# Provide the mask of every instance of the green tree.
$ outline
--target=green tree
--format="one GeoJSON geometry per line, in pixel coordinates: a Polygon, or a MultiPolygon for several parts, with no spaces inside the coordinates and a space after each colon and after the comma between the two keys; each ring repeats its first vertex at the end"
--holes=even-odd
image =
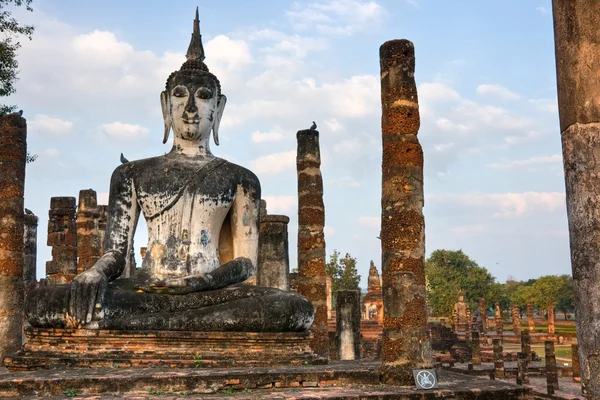
{"type": "Polygon", "coordinates": [[[480,298],[488,299],[491,293],[498,297],[498,287],[494,286],[495,278],[484,268],[479,266],[475,261],[470,259],[462,250],[453,251],[445,250],[435,250],[426,261],[425,266],[427,285],[427,300],[434,314],[439,315],[450,315],[458,294],[461,289],[467,292],[465,300],[470,304],[472,311],[477,307],[480,298]]]}
{"type": "Polygon", "coordinates": [[[332,298],[335,305],[335,295],[338,290],[360,290],[359,285],[361,277],[357,272],[356,265],[356,259],[348,253],[342,258],[340,258],[340,253],[336,250],[330,255],[330,259],[326,266],[326,274],[331,277],[332,283],[332,298]]]}
{"type": "Polygon", "coordinates": [[[568,313],[574,310],[574,301],[573,280],[572,276],[568,275],[561,275],[560,277],[563,281],[561,286],[558,291],[558,296],[557,301],[555,307],[563,313],[566,319],[568,313]]]}
{"type": "MultiPolygon", "coordinates": [[[[0,97],[6,97],[16,92],[15,85],[18,78],[18,71],[17,52],[20,47],[20,42],[16,39],[20,36],[25,36],[31,40],[34,29],[33,25],[22,25],[12,16],[12,12],[6,9],[9,6],[25,6],[28,11],[32,11],[31,4],[32,0],[0,0],[0,32],[4,34],[4,37],[0,38],[0,97]]],[[[5,105],[0,105],[0,115],[4,115],[8,113],[12,112],[16,109],[15,105],[5,105]]]]}

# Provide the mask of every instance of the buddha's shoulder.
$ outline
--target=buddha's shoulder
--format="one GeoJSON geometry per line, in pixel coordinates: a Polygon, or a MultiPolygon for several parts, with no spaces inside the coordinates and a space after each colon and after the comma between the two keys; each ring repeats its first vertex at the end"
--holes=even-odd
{"type": "Polygon", "coordinates": [[[236,178],[241,182],[246,182],[252,185],[259,185],[259,180],[257,176],[250,170],[244,167],[226,160],[220,159],[222,164],[221,168],[226,171],[232,176],[236,178]]]}

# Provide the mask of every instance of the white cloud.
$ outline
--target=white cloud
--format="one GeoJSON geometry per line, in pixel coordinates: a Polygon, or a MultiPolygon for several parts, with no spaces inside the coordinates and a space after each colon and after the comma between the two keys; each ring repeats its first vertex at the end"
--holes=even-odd
{"type": "Polygon", "coordinates": [[[525,192],[521,193],[504,193],[482,194],[453,194],[431,195],[426,196],[426,204],[434,204],[458,207],[472,214],[476,211],[484,212],[493,218],[502,219],[508,219],[528,217],[540,213],[553,213],[564,209],[565,205],[565,194],[560,192],[525,192]]]}
{"type": "Polygon", "coordinates": [[[324,234],[328,236],[330,236],[334,235],[336,231],[333,227],[329,225],[325,225],[324,228],[324,234]]]}
{"type": "Polygon", "coordinates": [[[347,139],[337,142],[333,147],[333,151],[336,153],[340,153],[346,156],[351,156],[356,154],[360,152],[364,147],[361,142],[357,139],[347,139]]]}
{"type": "Polygon", "coordinates": [[[148,129],[142,126],[135,124],[130,124],[119,122],[116,122],[108,124],[103,124],[98,128],[101,136],[113,140],[123,140],[125,141],[142,139],[148,136],[148,129]]]}
{"type": "Polygon", "coordinates": [[[264,132],[256,131],[252,133],[252,142],[256,143],[269,142],[277,142],[282,140],[283,139],[283,135],[279,132],[276,131],[272,132],[264,132]]]}
{"type": "Polygon", "coordinates": [[[37,114],[35,118],[27,123],[28,127],[28,133],[43,136],[51,136],[57,138],[70,136],[72,133],[73,124],[72,122],[54,118],[44,114],[37,114]]]}
{"type": "Polygon", "coordinates": [[[542,14],[547,14],[548,12],[548,11],[545,7],[541,6],[537,7],[536,6],[536,11],[540,12],[542,14]]]}
{"type": "Polygon", "coordinates": [[[405,2],[418,8],[420,5],[420,0],[405,0],[405,2]]]}
{"type": "Polygon", "coordinates": [[[527,101],[534,106],[538,110],[548,112],[555,114],[558,114],[558,105],[557,98],[547,99],[531,99],[527,101]]]}
{"type": "Polygon", "coordinates": [[[97,193],[97,204],[100,205],[107,205],[108,203],[109,197],[109,193],[107,192],[99,192],[101,193],[97,193]]]}
{"type": "Polygon", "coordinates": [[[344,130],[344,126],[336,119],[332,118],[325,121],[325,124],[328,130],[334,133],[336,133],[340,132],[344,130]]]}
{"type": "Polygon", "coordinates": [[[253,171],[258,174],[277,174],[295,168],[296,162],[296,149],[283,152],[277,153],[259,157],[251,163],[253,171]]]}
{"type": "Polygon", "coordinates": [[[286,13],[291,22],[294,29],[302,31],[313,28],[318,32],[323,34],[344,36],[353,34],[376,27],[381,26],[386,19],[387,13],[383,7],[374,1],[340,0],[330,0],[326,1],[316,1],[308,3],[304,2],[296,2],[292,6],[286,13]]]}
{"type": "Polygon", "coordinates": [[[487,167],[498,169],[518,169],[529,168],[535,166],[551,164],[558,164],[562,163],[562,156],[558,154],[554,154],[556,155],[537,157],[532,157],[528,159],[522,160],[502,160],[501,162],[488,164],[487,167]]]}
{"type": "Polygon", "coordinates": [[[508,89],[500,85],[494,84],[482,84],[476,87],[476,92],[478,95],[485,96],[502,100],[517,100],[521,97],[519,95],[512,92],[508,89]]]}
{"type": "Polygon", "coordinates": [[[286,213],[288,214],[293,211],[297,209],[297,196],[263,196],[263,200],[267,201],[267,210],[268,214],[286,213]]]}
{"type": "Polygon", "coordinates": [[[433,83],[424,83],[419,86],[418,91],[420,102],[424,103],[445,102],[449,102],[461,100],[461,96],[447,84],[438,82],[433,83]]]}

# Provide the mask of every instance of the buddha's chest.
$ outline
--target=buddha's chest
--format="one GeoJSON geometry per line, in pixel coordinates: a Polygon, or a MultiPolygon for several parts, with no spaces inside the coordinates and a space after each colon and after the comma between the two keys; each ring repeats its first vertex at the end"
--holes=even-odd
{"type": "Polygon", "coordinates": [[[236,180],[226,174],[220,173],[221,164],[218,160],[202,165],[167,164],[150,173],[141,173],[134,180],[134,184],[137,201],[147,221],[150,225],[154,219],[169,220],[174,224],[178,224],[180,220],[192,219],[201,222],[224,218],[234,200],[237,186],[236,180]]]}

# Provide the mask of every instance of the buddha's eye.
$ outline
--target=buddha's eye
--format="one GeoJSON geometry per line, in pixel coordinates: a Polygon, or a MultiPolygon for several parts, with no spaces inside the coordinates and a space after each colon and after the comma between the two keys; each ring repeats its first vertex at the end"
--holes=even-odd
{"type": "Polygon", "coordinates": [[[213,94],[212,90],[206,87],[202,87],[197,90],[196,95],[197,96],[202,99],[208,99],[212,98],[213,94]]]}
{"type": "Polygon", "coordinates": [[[187,95],[187,91],[185,88],[181,87],[176,87],[173,91],[173,96],[178,97],[186,97],[187,95]]]}

